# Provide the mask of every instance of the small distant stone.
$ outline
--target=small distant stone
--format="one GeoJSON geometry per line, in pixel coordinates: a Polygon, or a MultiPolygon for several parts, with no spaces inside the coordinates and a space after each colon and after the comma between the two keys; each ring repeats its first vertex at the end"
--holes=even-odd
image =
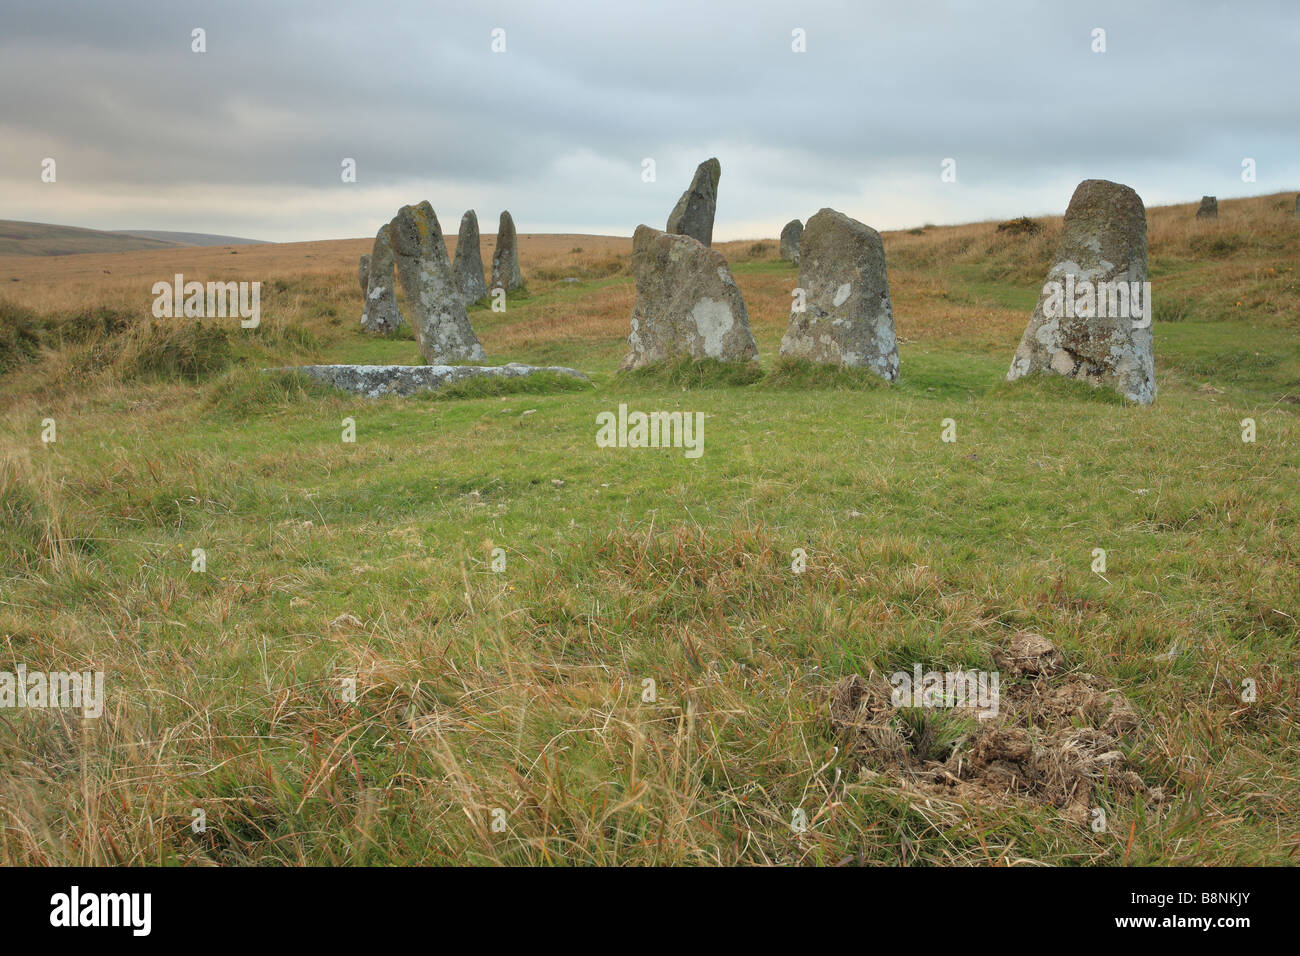
{"type": "Polygon", "coordinates": [[[480,250],[481,240],[477,217],[474,210],[468,210],[463,216],[460,224],[455,255],[452,269],[457,289],[467,303],[473,303],[487,295],[487,288],[484,277],[484,269],[480,250]]]}
{"type": "Polygon", "coordinates": [[[1213,196],[1203,196],[1196,214],[1196,219],[1217,219],[1218,212],[1217,203],[1217,197],[1213,196]]]}
{"type": "Polygon", "coordinates": [[[668,218],[665,231],[670,234],[691,236],[707,247],[711,245],[720,176],[720,162],[715,158],[710,158],[699,165],[690,185],[680,198],[668,218]]]}
{"type": "Polygon", "coordinates": [[[358,269],[358,275],[360,287],[363,295],[368,291],[368,285],[371,257],[369,254],[365,254],[360,257],[358,269]]]}
{"type": "Polygon", "coordinates": [[[787,223],[781,231],[779,248],[781,260],[789,261],[797,265],[799,261],[800,248],[804,227],[800,220],[794,219],[787,223]]]}
{"type": "Polygon", "coordinates": [[[491,284],[493,289],[501,288],[508,293],[522,286],[523,282],[519,263],[517,234],[515,224],[509,211],[503,211],[501,215],[492,265],[491,284]]]}

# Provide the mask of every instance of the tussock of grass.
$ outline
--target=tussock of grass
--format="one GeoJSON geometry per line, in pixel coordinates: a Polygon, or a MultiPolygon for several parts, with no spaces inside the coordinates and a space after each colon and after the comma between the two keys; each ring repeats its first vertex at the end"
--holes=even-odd
{"type": "Polygon", "coordinates": [[[446,401],[523,394],[544,394],[589,391],[593,388],[591,383],[570,375],[548,372],[539,372],[519,377],[490,377],[468,378],[437,389],[418,392],[413,397],[428,401],[446,401]]]}
{"type": "Polygon", "coordinates": [[[327,385],[289,371],[266,371],[250,366],[242,366],[230,370],[208,383],[203,401],[205,410],[244,419],[271,409],[282,409],[310,400],[338,399],[341,393],[327,385]]]}
{"type": "Polygon", "coordinates": [[[780,356],[759,383],[760,387],[782,389],[806,389],[865,390],[888,389],[891,384],[868,369],[848,368],[799,360],[780,356]]]}
{"type": "Polygon", "coordinates": [[[1082,402],[1109,405],[1126,405],[1131,404],[1111,388],[1103,386],[1095,386],[1090,383],[1050,373],[1044,372],[1026,376],[1013,382],[1001,381],[990,390],[990,394],[1013,399],[1017,401],[1036,401],[1047,400],[1063,402],[1082,402]]]}
{"type": "Polygon", "coordinates": [[[684,389],[724,388],[754,384],[763,378],[764,372],[758,363],[723,362],[715,359],[700,359],[687,358],[660,361],[619,373],[619,381],[641,384],[655,384],[684,389]]]}

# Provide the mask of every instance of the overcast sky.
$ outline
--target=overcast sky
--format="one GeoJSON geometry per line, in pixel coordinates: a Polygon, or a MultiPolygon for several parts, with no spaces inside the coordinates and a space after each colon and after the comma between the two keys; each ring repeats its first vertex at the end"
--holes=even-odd
{"type": "Polygon", "coordinates": [[[1018,2],[763,3],[708,0],[531,0],[521,3],[174,0],[0,0],[0,217],[109,229],[145,228],[208,232],[279,241],[369,236],[404,203],[430,199],[449,232],[472,206],[486,232],[509,207],[520,231],[628,234],[642,221],[660,228],[700,161],[717,155],[722,166],[715,239],[775,236],[787,220],[830,205],[881,230],[1063,211],[1078,180],[1105,177],[1133,186],[1148,205],[1300,189],[1300,3],[1018,2]],[[41,182],[42,160],[55,159],[57,182],[41,182]],[[191,52],[193,29],[206,30],[206,53],[191,52]],[[356,160],[357,182],[342,183],[343,159],[356,160]],[[1242,181],[1244,158],[1254,158],[1257,182],[1242,181]],[[1105,29],[1105,53],[1092,52],[1094,28],[1105,29]],[[940,181],[947,158],[955,160],[956,182],[940,181]],[[796,28],[806,35],[806,53],[791,50],[796,28]],[[493,30],[504,30],[505,52],[493,52],[493,30]],[[642,181],[646,158],[655,160],[655,182],[642,181]]]}

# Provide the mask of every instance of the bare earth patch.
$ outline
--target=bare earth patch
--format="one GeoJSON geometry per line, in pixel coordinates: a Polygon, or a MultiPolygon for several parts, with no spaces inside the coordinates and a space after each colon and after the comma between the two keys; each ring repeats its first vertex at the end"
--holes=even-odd
{"type": "Polygon", "coordinates": [[[1149,787],[1128,765],[1121,746],[1140,741],[1140,719],[1128,700],[1099,677],[1081,672],[1056,677],[1060,652],[1041,637],[1021,631],[1006,650],[995,654],[1009,680],[1001,689],[998,714],[980,720],[974,711],[909,708],[909,715],[893,705],[890,684],[881,674],[851,675],[838,681],[829,692],[830,727],[843,742],[853,766],[866,777],[887,776],[906,792],[967,803],[1042,805],[1058,808],[1068,820],[1084,826],[1106,790],[1123,795],[1139,795],[1150,803],[1165,799],[1159,787],[1149,787]],[[945,743],[941,723],[962,731],[945,743]],[[1012,660],[1019,662],[1018,671],[1005,666],[1012,660]]]}

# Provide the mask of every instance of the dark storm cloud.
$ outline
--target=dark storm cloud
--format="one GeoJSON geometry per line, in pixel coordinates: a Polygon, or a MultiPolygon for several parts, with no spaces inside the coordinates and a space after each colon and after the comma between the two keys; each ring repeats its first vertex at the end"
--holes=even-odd
{"type": "Polygon", "coordinates": [[[461,4],[10,2],[0,14],[0,175],[11,204],[0,215],[93,225],[208,229],[281,239],[370,234],[397,201],[430,197],[451,222],[472,202],[489,221],[504,204],[517,210],[521,228],[629,232],[640,220],[659,225],[698,161],[715,153],[724,163],[718,235],[752,234],[832,203],[881,227],[1061,209],[1078,179],[1099,175],[1131,183],[1149,203],[1289,189],[1300,177],[1295,56],[1300,20],[1288,4],[1104,4],[1006,3],[862,4],[524,3],[467,9],[461,4]],[[42,189],[36,177],[45,155],[59,161],[60,186],[42,189]],[[342,158],[358,160],[358,184],[339,183],[342,158]],[[958,183],[939,183],[940,161],[957,159],[958,183]],[[642,183],[639,164],[647,156],[658,162],[658,182],[642,183]],[[1241,158],[1257,160],[1259,183],[1240,182],[1241,158]],[[190,30],[207,30],[207,54],[190,53],[190,30]],[[791,29],[807,30],[808,53],[791,52],[791,29]],[[494,27],[506,29],[506,54],[489,50],[494,27]],[[1094,27],[1107,30],[1105,54],[1090,50],[1094,27]]]}

